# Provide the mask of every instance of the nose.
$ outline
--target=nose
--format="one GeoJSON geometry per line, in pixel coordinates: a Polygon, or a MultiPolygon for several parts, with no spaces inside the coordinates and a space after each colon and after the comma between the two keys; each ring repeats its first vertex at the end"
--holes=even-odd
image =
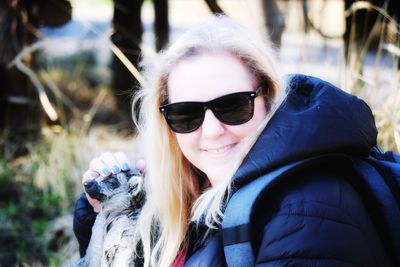
{"type": "Polygon", "coordinates": [[[203,120],[202,129],[202,135],[206,137],[211,138],[217,137],[221,135],[225,132],[225,128],[223,123],[218,120],[210,109],[207,109],[205,113],[204,122],[203,120]]]}
{"type": "Polygon", "coordinates": [[[100,201],[102,200],[101,195],[101,191],[100,187],[99,187],[97,182],[93,179],[94,180],[89,180],[84,182],[84,185],[83,183],[86,193],[90,194],[89,195],[89,196],[100,201]]]}

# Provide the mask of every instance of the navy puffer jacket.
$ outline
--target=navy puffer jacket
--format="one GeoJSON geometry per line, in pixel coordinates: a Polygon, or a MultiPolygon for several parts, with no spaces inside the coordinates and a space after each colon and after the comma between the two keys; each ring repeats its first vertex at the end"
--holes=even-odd
{"type": "MultiPolygon", "coordinates": [[[[364,203],[361,199],[357,187],[351,183],[351,173],[341,166],[325,164],[313,169],[308,169],[295,174],[295,179],[279,182],[259,202],[256,219],[252,221],[255,243],[254,250],[257,266],[392,266],[389,256],[364,203]]],[[[354,156],[365,156],[376,143],[376,129],[371,111],[363,101],[338,89],[332,85],[319,79],[302,75],[295,75],[288,78],[287,88],[288,96],[269,123],[234,176],[235,185],[239,185],[262,176],[275,169],[289,163],[328,153],[345,153],[354,156]]],[[[207,238],[205,242],[199,242],[207,230],[205,225],[197,227],[191,225],[188,237],[189,246],[185,266],[226,266],[225,256],[223,251],[221,231],[217,230],[207,238]]],[[[83,235],[84,228],[74,227],[78,237],[83,235]]],[[[79,214],[75,213],[75,221],[80,221],[79,214]]],[[[80,210],[78,204],[76,212],[80,210]]]]}

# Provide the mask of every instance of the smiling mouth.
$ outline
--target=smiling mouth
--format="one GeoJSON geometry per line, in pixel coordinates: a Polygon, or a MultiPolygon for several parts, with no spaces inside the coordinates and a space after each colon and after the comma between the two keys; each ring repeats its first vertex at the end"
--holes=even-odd
{"type": "Polygon", "coordinates": [[[232,143],[234,144],[227,145],[219,148],[213,149],[202,149],[202,151],[204,151],[214,155],[220,155],[225,153],[229,151],[237,145],[237,143],[232,143]]]}

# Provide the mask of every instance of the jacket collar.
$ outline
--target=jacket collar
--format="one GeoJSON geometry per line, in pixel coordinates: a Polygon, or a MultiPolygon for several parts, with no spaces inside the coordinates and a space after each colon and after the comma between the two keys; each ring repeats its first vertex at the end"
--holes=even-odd
{"type": "Polygon", "coordinates": [[[286,90],[287,96],[277,111],[271,119],[246,157],[233,178],[236,184],[244,183],[283,165],[306,158],[327,153],[343,153],[355,155],[366,155],[370,149],[376,144],[377,131],[371,110],[365,102],[355,96],[349,94],[327,82],[314,77],[302,75],[293,75],[288,77],[286,90]]]}

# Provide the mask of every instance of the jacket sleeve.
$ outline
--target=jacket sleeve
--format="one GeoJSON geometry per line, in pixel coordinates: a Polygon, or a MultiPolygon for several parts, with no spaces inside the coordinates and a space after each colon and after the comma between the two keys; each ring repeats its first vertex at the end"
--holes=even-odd
{"type": "Polygon", "coordinates": [[[287,184],[269,196],[263,203],[266,216],[259,230],[263,232],[256,258],[256,266],[391,266],[375,228],[359,196],[349,183],[335,175],[324,172],[313,172],[313,174],[304,174],[297,177],[293,183],[287,184]]]}
{"type": "Polygon", "coordinates": [[[73,230],[79,244],[79,249],[80,255],[82,258],[85,254],[91,237],[92,231],[92,227],[95,221],[97,214],[89,203],[84,192],[82,194],[75,204],[74,216],[73,221],[73,230]]]}

